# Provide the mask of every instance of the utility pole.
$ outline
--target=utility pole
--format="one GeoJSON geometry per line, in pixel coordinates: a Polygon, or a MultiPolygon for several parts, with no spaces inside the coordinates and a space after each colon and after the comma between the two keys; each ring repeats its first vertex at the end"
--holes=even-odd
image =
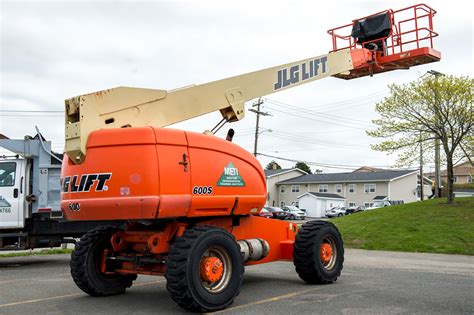
{"type": "Polygon", "coordinates": [[[261,98],[259,98],[257,102],[258,103],[253,104],[252,107],[257,107],[257,109],[256,110],[252,108],[248,110],[255,113],[256,113],[256,126],[255,131],[254,150],[254,155],[256,158],[257,154],[258,139],[259,133],[259,123],[260,115],[267,116],[271,115],[270,114],[266,112],[262,112],[260,111],[260,107],[263,103],[263,99],[261,98]]]}
{"type": "MultiPolygon", "coordinates": [[[[441,195],[441,184],[440,163],[440,141],[439,137],[436,137],[435,140],[435,197],[440,199],[441,195]]],[[[435,76],[436,80],[437,80],[439,76],[444,76],[444,74],[434,70],[430,70],[426,72],[431,75],[435,76]]],[[[438,106],[438,104],[435,105],[438,106]]]]}
{"type": "Polygon", "coordinates": [[[439,137],[436,137],[435,142],[435,198],[440,198],[441,196],[441,184],[440,179],[441,181],[440,170],[440,141],[439,137]]]}
{"type": "Polygon", "coordinates": [[[423,171],[423,154],[422,139],[422,135],[420,130],[420,200],[423,201],[424,199],[424,188],[423,171]]]}

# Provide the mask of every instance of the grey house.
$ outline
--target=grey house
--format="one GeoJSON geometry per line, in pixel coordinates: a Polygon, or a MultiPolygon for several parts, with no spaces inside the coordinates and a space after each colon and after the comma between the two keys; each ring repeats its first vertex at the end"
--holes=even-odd
{"type": "Polygon", "coordinates": [[[302,176],[303,175],[307,175],[307,173],[299,169],[295,168],[289,169],[279,169],[265,170],[266,181],[267,187],[267,199],[266,206],[279,206],[278,196],[279,190],[275,183],[293,178],[302,176]]]}
{"type": "MultiPolygon", "coordinates": [[[[339,195],[345,198],[346,202],[345,206],[369,206],[373,204],[374,199],[401,200],[406,203],[417,201],[418,172],[415,170],[375,170],[377,171],[363,172],[331,173],[324,174],[309,174],[277,182],[278,191],[278,195],[276,199],[279,206],[294,204],[298,205],[298,197],[307,192],[332,193],[339,195]]],[[[425,185],[425,198],[431,194],[431,188],[425,185]]]]}

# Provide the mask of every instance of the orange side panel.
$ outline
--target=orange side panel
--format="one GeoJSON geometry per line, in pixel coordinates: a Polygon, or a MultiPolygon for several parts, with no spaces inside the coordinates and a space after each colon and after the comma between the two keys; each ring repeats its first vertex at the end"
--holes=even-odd
{"type": "Polygon", "coordinates": [[[182,217],[187,215],[191,204],[191,190],[190,186],[191,176],[191,168],[186,136],[184,131],[171,129],[154,128],[157,140],[156,151],[159,161],[159,180],[161,184],[159,193],[160,195],[160,204],[158,218],[182,217]]]}
{"type": "Polygon", "coordinates": [[[91,134],[89,138],[89,143],[86,160],[81,164],[75,165],[65,156],[62,167],[62,179],[61,208],[67,220],[108,220],[131,219],[143,219],[156,217],[159,201],[158,163],[153,130],[149,128],[127,128],[121,129],[100,130],[91,134]],[[98,180],[92,180],[89,189],[80,189],[81,179],[99,174],[110,174],[110,178],[106,180],[101,190],[98,180]],[[126,144],[128,140],[131,144],[126,144]]]}
{"type": "Polygon", "coordinates": [[[233,214],[248,214],[253,208],[255,212],[262,208],[266,199],[266,181],[262,168],[256,159],[248,152],[242,148],[228,141],[212,136],[194,133],[186,132],[189,145],[190,160],[192,173],[191,180],[192,198],[191,207],[188,216],[224,215],[230,213],[235,203],[237,197],[238,201],[233,214]],[[211,188],[212,193],[198,193],[193,189],[202,187],[211,188]]]}
{"type": "MultiPolygon", "coordinates": [[[[157,215],[157,209],[159,202],[159,196],[141,196],[137,197],[124,197],[118,198],[114,197],[110,198],[97,198],[83,199],[79,201],[80,205],[80,211],[65,211],[66,217],[69,220],[109,220],[117,218],[122,219],[137,219],[152,218],[157,215]],[[83,214],[87,212],[84,216],[83,214]]],[[[63,200],[61,203],[61,209],[68,209],[69,200],[63,200]]]]}
{"type": "Polygon", "coordinates": [[[154,127],[153,130],[155,134],[157,144],[187,146],[187,141],[185,132],[181,130],[165,128],[154,127]]]}
{"type": "Polygon", "coordinates": [[[88,139],[87,148],[121,145],[153,144],[156,144],[155,135],[151,127],[138,127],[134,128],[108,129],[103,129],[95,131],[91,133],[88,139]]]}
{"type": "Polygon", "coordinates": [[[242,217],[240,221],[240,225],[232,227],[232,222],[231,218],[213,219],[199,224],[204,225],[208,225],[221,227],[232,233],[237,240],[257,238],[261,238],[267,241],[270,246],[269,254],[263,259],[259,261],[249,261],[246,265],[251,265],[265,263],[280,260],[292,260],[292,254],[293,244],[297,230],[297,226],[295,223],[287,222],[279,220],[262,218],[253,215],[246,217],[242,217]]]}

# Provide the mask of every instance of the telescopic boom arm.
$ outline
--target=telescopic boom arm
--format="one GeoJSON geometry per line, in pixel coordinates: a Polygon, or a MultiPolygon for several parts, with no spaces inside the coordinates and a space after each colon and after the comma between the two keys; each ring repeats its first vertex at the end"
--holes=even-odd
{"type": "Polygon", "coordinates": [[[329,30],[333,44],[333,50],[326,55],[318,56],[217,81],[170,91],[127,87],[120,87],[79,96],[66,100],[65,131],[66,139],[65,152],[74,163],[81,163],[85,160],[87,139],[92,131],[104,128],[118,128],[148,126],[148,125],[162,127],[218,110],[226,122],[240,121],[244,116],[244,102],[269,94],[327,77],[332,76],[348,80],[378,73],[400,69],[407,69],[413,66],[439,61],[441,57],[441,53],[433,48],[433,39],[439,35],[433,29],[432,19],[437,12],[423,3],[398,10],[386,10],[355,20],[348,24],[329,30]]]}
{"type": "Polygon", "coordinates": [[[74,163],[81,163],[85,159],[88,136],[92,131],[104,128],[136,127],[149,125],[163,127],[211,112],[219,110],[225,120],[229,122],[241,120],[244,116],[244,102],[266,95],[307,83],[327,77],[345,73],[369,61],[371,54],[366,48],[352,49],[347,48],[327,54],[273,67],[212,82],[170,91],[127,87],[119,87],[74,97],[65,101],[66,108],[65,127],[66,139],[65,152],[74,163]]]}

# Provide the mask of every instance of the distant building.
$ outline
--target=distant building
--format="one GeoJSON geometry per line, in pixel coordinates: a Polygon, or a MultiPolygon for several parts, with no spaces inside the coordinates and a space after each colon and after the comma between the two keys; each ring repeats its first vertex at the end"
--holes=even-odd
{"type": "Polygon", "coordinates": [[[266,181],[267,185],[267,200],[266,205],[271,206],[279,206],[278,197],[278,188],[275,183],[297,177],[299,177],[303,175],[307,175],[307,173],[299,169],[295,168],[289,169],[279,169],[265,170],[266,181]]]}
{"type": "MultiPolygon", "coordinates": [[[[279,206],[289,205],[294,204],[299,206],[300,200],[297,198],[306,193],[317,193],[336,194],[344,199],[344,206],[348,207],[361,205],[367,207],[372,205],[376,197],[379,200],[389,200],[402,201],[405,203],[413,202],[419,200],[418,170],[384,170],[368,171],[367,168],[361,171],[342,173],[334,173],[310,174],[292,178],[276,182],[277,190],[277,196],[272,196],[272,200],[279,206]]],[[[431,195],[431,186],[428,180],[425,178],[424,192],[425,200],[431,195]]],[[[330,203],[326,203],[328,209],[330,203]]]]}
{"type": "MultiPolygon", "coordinates": [[[[466,161],[453,167],[453,171],[454,181],[455,184],[468,184],[473,183],[474,175],[474,166],[468,161],[466,161]]],[[[441,182],[447,182],[447,170],[442,170],[440,175],[441,177],[441,182]]],[[[434,172],[425,174],[429,179],[433,181],[435,180],[435,176],[434,172]]]]}
{"type": "Polygon", "coordinates": [[[337,194],[331,193],[307,192],[297,197],[298,202],[298,206],[306,211],[308,217],[321,217],[325,216],[325,211],[334,207],[344,207],[347,199],[337,194]]]}

